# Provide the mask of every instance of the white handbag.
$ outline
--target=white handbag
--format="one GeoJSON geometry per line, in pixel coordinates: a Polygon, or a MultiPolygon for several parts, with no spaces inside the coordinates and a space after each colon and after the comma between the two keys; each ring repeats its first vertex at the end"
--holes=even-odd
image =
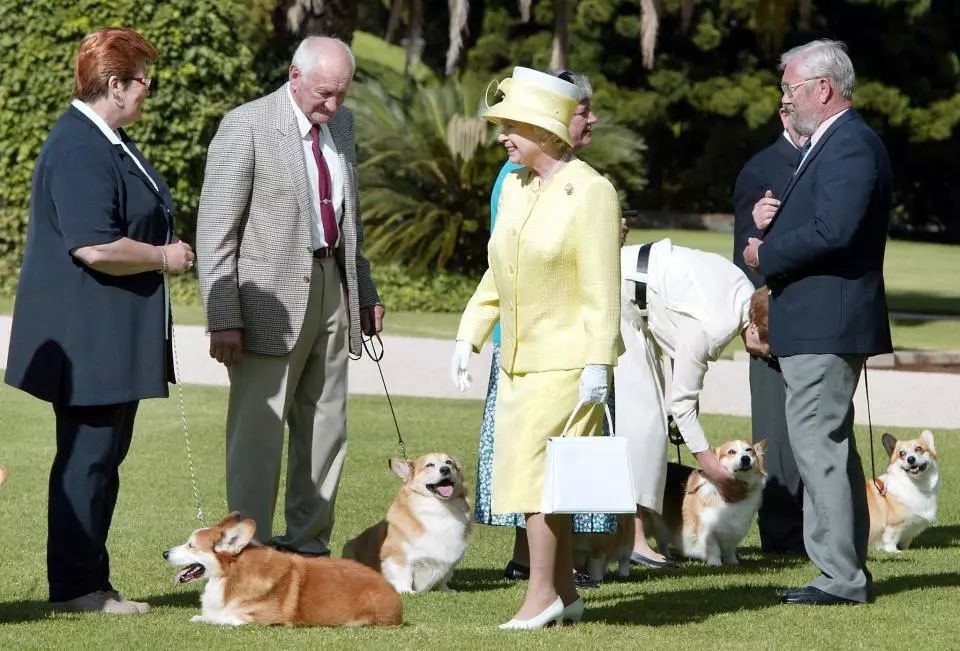
{"type": "Polygon", "coordinates": [[[541,512],[561,514],[588,513],[635,513],[637,508],[633,485],[633,479],[626,439],[615,436],[613,422],[608,407],[604,404],[605,415],[609,424],[610,436],[567,437],[566,434],[574,418],[584,404],[581,400],[572,412],[560,437],[548,437],[546,449],[546,466],[541,501],[541,512]]]}

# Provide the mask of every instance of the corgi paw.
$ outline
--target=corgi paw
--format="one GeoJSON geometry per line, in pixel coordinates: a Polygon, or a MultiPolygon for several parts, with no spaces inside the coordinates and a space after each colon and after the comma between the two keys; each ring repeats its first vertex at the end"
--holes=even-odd
{"type": "Polygon", "coordinates": [[[207,623],[207,620],[201,615],[196,615],[191,617],[189,621],[192,623],[207,623]]]}

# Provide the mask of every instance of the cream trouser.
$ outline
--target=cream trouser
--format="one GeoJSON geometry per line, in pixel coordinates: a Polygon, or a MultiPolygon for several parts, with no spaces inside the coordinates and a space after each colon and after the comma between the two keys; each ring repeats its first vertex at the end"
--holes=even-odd
{"type": "Polygon", "coordinates": [[[258,539],[301,552],[327,553],[334,520],[335,498],[346,454],[347,324],[339,273],[334,257],[314,260],[309,297],[302,329],[290,354],[280,356],[266,355],[244,351],[240,363],[228,369],[231,383],[227,422],[226,468],[228,507],[256,520],[258,539]],[[273,521],[279,486],[285,423],[289,426],[285,504],[286,534],[273,537],[273,521]]]}

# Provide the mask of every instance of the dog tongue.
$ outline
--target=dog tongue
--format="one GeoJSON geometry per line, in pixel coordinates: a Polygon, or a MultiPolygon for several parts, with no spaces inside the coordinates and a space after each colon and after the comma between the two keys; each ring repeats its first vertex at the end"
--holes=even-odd
{"type": "Polygon", "coordinates": [[[204,567],[198,563],[194,563],[183,568],[175,577],[174,582],[177,583],[186,583],[195,580],[203,575],[204,567]]]}
{"type": "Polygon", "coordinates": [[[451,497],[455,488],[451,485],[440,485],[436,487],[436,492],[441,496],[446,499],[451,497]]]}

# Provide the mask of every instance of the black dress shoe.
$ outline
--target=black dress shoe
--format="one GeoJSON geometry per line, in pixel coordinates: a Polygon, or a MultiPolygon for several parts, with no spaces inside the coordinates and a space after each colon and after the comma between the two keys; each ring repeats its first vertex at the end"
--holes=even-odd
{"type": "Polygon", "coordinates": [[[582,572],[578,571],[574,573],[574,584],[577,589],[591,589],[599,587],[600,583],[599,581],[594,580],[588,572],[582,572]]]}
{"type": "Polygon", "coordinates": [[[504,579],[513,580],[525,580],[529,579],[529,568],[510,559],[503,572],[504,579]]]}
{"type": "Polygon", "coordinates": [[[857,605],[863,602],[861,602],[845,598],[830,594],[811,586],[808,586],[804,588],[796,590],[785,590],[780,599],[781,603],[791,605],[857,605]]]}
{"type": "Polygon", "coordinates": [[[661,569],[677,567],[677,563],[671,559],[667,558],[661,561],[644,556],[637,552],[632,552],[630,558],[631,565],[639,566],[643,566],[654,569],[661,569]]]}

